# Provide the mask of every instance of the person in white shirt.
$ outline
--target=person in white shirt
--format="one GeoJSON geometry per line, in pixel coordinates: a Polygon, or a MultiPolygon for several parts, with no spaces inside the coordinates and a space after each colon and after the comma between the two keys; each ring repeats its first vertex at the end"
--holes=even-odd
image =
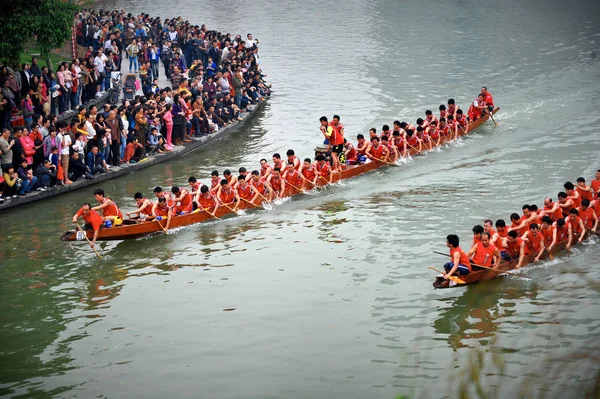
{"type": "Polygon", "coordinates": [[[252,36],[252,34],[248,33],[247,35],[247,39],[245,43],[245,48],[247,49],[255,47],[258,43],[258,40],[254,40],[252,36]]]}
{"type": "Polygon", "coordinates": [[[60,163],[62,167],[63,171],[64,180],[64,184],[72,184],[72,181],[68,179],[68,174],[70,154],[70,148],[72,144],[71,136],[67,130],[67,124],[64,122],[59,122],[58,126],[59,130],[59,134],[57,136],[57,140],[61,140],[62,144],[60,158],[60,163]]]}
{"type": "Polygon", "coordinates": [[[94,59],[94,64],[96,71],[100,76],[98,80],[99,85],[100,87],[100,91],[104,91],[105,89],[104,85],[105,77],[105,62],[106,58],[103,53],[104,52],[100,49],[99,49],[95,58],[94,59]]]}

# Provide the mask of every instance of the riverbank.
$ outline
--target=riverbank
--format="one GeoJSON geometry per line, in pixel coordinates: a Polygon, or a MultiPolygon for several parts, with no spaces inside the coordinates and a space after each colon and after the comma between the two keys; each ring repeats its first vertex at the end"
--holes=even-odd
{"type": "Polygon", "coordinates": [[[91,180],[83,179],[76,181],[72,184],[50,188],[46,191],[38,191],[32,192],[26,195],[11,199],[0,205],[0,212],[5,210],[76,190],[101,182],[119,177],[135,171],[139,170],[182,156],[205,146],[216,141],[221,140],[227,137],[232,133],[249,124],[264,107],[266,99],[257,104],[248,106],[249,111],[241,114],[242,120],[234,123],[206,136],[194,138],[191,143],[187,143],[180,146],[175,146],[171,152],[164,152],[160,154],[156,154],[137,163],[122,164],[119,166],[112,166],[109,172],[97,175],[91,180]]]}

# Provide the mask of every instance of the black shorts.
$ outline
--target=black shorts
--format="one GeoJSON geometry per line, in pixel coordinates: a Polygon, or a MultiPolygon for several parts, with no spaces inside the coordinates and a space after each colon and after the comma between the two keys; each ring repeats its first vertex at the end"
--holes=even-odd
{"type": "Polygon", "coordinates": [[[343,149],[343,144],[338,144],[340,145],[333,145],[331,148],[331,152],[333,152],[339,155],[340,154],[342,153],[344,148],[343,149]]]}

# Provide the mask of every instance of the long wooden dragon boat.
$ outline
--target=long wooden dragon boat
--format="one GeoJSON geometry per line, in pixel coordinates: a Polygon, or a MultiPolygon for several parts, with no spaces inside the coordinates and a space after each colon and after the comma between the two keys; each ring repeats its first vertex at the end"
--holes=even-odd
{"type": "MultiPolygon", "coordinates": [[[[121,225],[109,228],[100,229],[97,240],[124,240],[135,239],[163,231],[159,221],[143,221],[131,219],[125,219],[121,225]]],[[[332,183],[357,176],[387,165],[388,163],[376,161],[369,161],[359,165],[344,165],[343,171],[333,175],[332,183]]],[[[172,217],[170,225],[170,229],[201,223],[215,219],[212,215],[204,211],[191,213],[172,217]]],[[[60,237],[61,241],[84,241],[86,233],[88,239],[93,239],[93,231],[78,231],[72,230],[63,233],[60,237]]],[[[487,114],[477,120],[469,123],[467,133],[459,129],[458,136],[462,136],[471,133],[489,119],[489,115],[487,114]]],[[[257,199],[255,203],[243,202],[239,204],[238,209],[241,210],[261,207],[262,203],[257,199]]],[[[220,205],[215,214],[217,218],[235,214],[232,210],[220,205]]],[[[287,185],[283,196],[287,197],[301,194],[302,192],[287,185]]],[[[441,137],[438,147],[452,140],[448,137],[441,137]]],[[[417,155],[417,150],[411,148],[406,154],[417,155]]],[[[328,183],[319,181],[316,186],[323,187],[328,183]]],[[[500,110],[497,106],[491,114],[495,114],[500,110]]],[[[423,149],[420,153],[428,151],[423,149]]]]}
{"type": "MultiPolygon", "coordinates": [[[[438,289],[462,287],[497,278],[503,276],[511,275],[511,272],[518,270],[519,272],[535,264],[539,264],[534,261],[536,254],[525,255],[521,268],[515,270],[516,261],[500,261],[498,267],[493,270],[487,269],[480,269],[478,271],[476,266],[470,274],[462,275],[450,276],[448,284],[439,284],[442,282],[438,279],[434,280],[433,286],[438,289]]],[[[571,248],[581,245],[574,237],[574,242],[567,252],[565,241],[557,243],[550,253],[546,250],[540,259],[542,261],[554,258],[554,255],[564,254],[571,251],[571,248]]],[[[586,230],[584,240],[593,235],[600,236],[600,234],[591,230],[586,230]]]]}

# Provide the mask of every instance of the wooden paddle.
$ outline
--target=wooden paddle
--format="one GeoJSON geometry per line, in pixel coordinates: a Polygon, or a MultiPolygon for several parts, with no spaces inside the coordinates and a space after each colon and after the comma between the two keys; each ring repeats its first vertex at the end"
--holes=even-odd
{"type": "Polygon", "coordinates": [[[497,124],[493,116],[493,110],[488,113],[490,117],[494,123],[495,127],[497,127],[497,124]]]}
{"type": "MultiPolygon", "coordinates": [[[[505,271],[497,270],[493,268],[480,265],[471,262],[471,266],[473,266],[492,271],[501,274],[499,273],[504,273],[531,280],[531,278],[523,274],[510,271],[505,271]]],[[[446,256],[451,258],[452,256],[448,254],[436,251],[432,251],[435,253],[441,255],[446,256]]]]}
{"type": "Polygon", "coordinates": [[[86,240],[97,256],[98,258],[102,259],[102,257],[95,248],[95,246],[93,246],[91,242],[88,238],[87,236],[87,232],[83,231],[79,225],[79,224],[76,223],[77,228],[84,236],[86,240]]]}
{"type": "MultiPolygon", "coordinates": [[[[463,280],[455,276],[450,276],[449,279],[459,284],[465,284],[467,283],[463,280]]],[[[438,273],[442,273],[440,274],[444,275],[447,273],[442,272],[439,270],[438,270],[432,266],[429,266],[429,268],[437,272],[438,273]]]]}
{"type": "Polygon", "coordinates": [[[208,211],[208,208],[199,207],[198,209],[202,210],[202,211],[206,212],[214,218],[218,220],[219,220],[221,219],[212,213],[208,211]]]}
{"type": "Polygon", "coordinates": [[[156,219],[155,220],[159,225],[165,234],[167,234],[167,229],[166,231],[164,227],[161,223],[160,220],[156,219]]]}
{"type": "Polygon", "coordinates": [[[375,160],[382,163],[392,166],[399,166],[398,164],[391,162],[387,162],[387,161],[375,158],[372,158],[375,160]]]}
{"type": "Polygon", "coordinates": [[[238,212],[234,210],[226,204],[222,203],[223,204],[220,204],[224,206],[234,213],[238,214],[236,213],[238,212]]]}
{"type": "Polygon", "coordinates": [[[300,192],[304,193],[304,190],[301,189],[297,187],[291,183],[286,181],[287,185],[288,184],[293,188],[299,191],[300,192]]]}

